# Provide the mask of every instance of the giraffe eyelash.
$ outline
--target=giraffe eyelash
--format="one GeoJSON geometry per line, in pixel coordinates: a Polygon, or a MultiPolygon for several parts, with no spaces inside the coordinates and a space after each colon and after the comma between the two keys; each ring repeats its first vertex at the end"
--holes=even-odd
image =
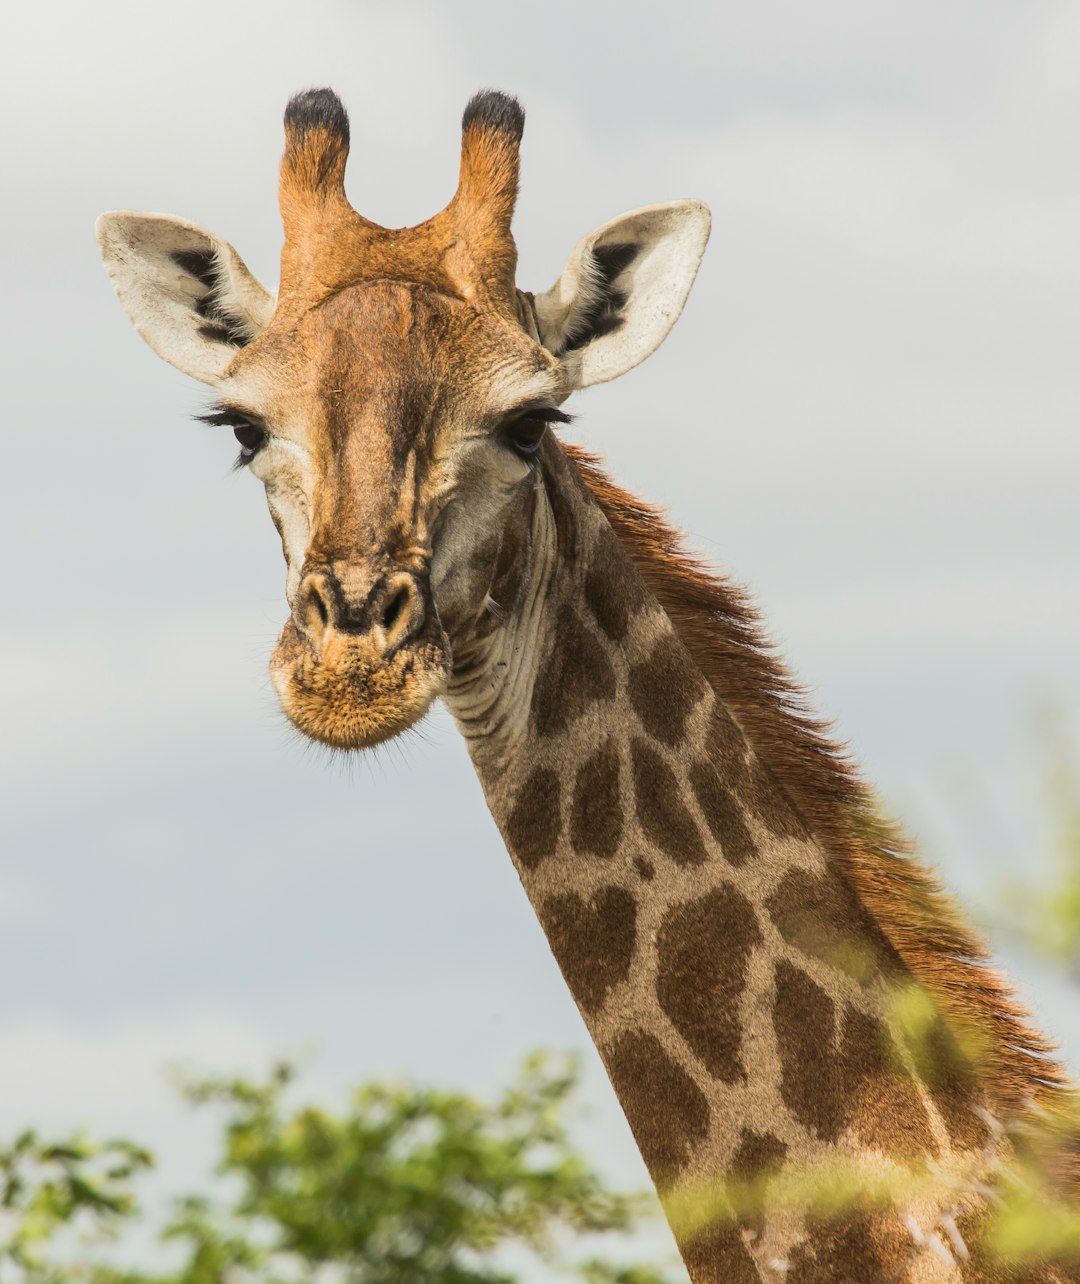
{"type": "Polygon", "coordinates": [[[570,424],[575,417],[556,407],[542,406],[528,408],[517,414],[512,414],[508,422],[518,422],[523,421],[549,423],[570,424]]]}
{"type": "Polygon", "coordinates": [[[198,421],[213,426],[230,426],[241,447],[232,467],[234,471],[247,467],[255,456],[263,447],[268,439],[268,432],[257,419],[236,407],[218,402],[205,413],[195,416],[198,421]]]}

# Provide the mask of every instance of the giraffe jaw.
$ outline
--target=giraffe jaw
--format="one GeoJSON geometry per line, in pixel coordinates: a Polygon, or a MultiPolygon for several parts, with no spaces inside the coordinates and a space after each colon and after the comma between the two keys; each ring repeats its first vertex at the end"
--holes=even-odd
{"type": "Polygon", "coordinates": [[[398,735],[418,722],[445,688],[450,674],[450,652],[445,635],[402,647],[386,658],[370,638],[339,634],[329,639],[318,655],[290,619],[283,630],[270,661],[271,678],[283,710],[292,724],[304,735],[334,749],[351,750],[372,747],[398,735]]]}

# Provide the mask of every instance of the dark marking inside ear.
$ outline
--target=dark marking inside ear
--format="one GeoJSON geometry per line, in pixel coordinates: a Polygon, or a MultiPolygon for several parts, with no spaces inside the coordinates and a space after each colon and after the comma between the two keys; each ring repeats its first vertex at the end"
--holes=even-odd
{"type": "Polygon", "coordinates": [[[515,141],[520,141],[523,134],[525,113],[517,99],[512,96],[497,90],[482,90],[475,94],[466,106],[462,119],[462,129],[480,128],[509,134],[515,141]]]}
{"type": "Polygon", "coordinates": [[[213,250],[174,250],[169,256],[175,264],[211,290],[217,286],[217,272],[215,256],[213,250]]]}
{"type": "Polygon", "coordinates": [[[343,104],[335,92],[328,88],[318,88],[299,92],[290,99],[285,109],[284,122],[287,133],[300,139],[310,131],[326,130],[337,136],[348,146],[350,133],[348,116],[343,104]]]}
{"type": "Polygon", "coordinates": [[[241,338],[224,325],[211,323],[200,326],[197,332],[203,337],[209,340],[239,347],[244,346],[249,341],[245,338],[241,338]]]}
{"type": "Polygon", "coordinates": [[[214,295],[220,283],[218,262],[213,250],[174,250],[168,255],[175,264],[206,287],[207,293],[194,300],[193,307],[197,315],[208,323],[199,327],[198,333],[206,339],[239,347],[247,345],[255,336],[247,320],[231,313],[214,295]]]}
{"type": "Polygon", "coordinates": [[[627,294],[616,288],[615,283],[637,256],[640,247],[632,243],[615,243],[593,247],[591,253],[593,272],[584,275],[583,283],[587,296],[580,311],[571,321],[561,352],[575,350],[603,335],[618,329],[624,323],[623,310],[627,302],[627,294]]]}
{"type": "Polygon", "coordinates": [[[238,347],[246,346],[254,337],[242,321],[229,315],[224,309],[215,304],[212,296],[208,295],[198,300],[195,305],[196,314],[205,319],[207,323],[199,327],[199,332],[203,337],[238,347]]]}
{"type": "Polygon", "coordinates": [[[592,253],[606,281],[609,285],[615,281],[637,256],[640,247],[633,243],[614,243],[594,247],[592,253]]]}

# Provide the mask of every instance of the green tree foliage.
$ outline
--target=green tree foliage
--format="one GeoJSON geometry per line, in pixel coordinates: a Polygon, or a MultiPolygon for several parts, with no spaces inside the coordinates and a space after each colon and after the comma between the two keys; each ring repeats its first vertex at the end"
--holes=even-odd
{"type": "Polygon", "coordinates": [[[21,1279],[60,1284],[64,1274],[50,1262],[58,1237],[63,1236],[68,1244],[83,1238],[102,1240],[136,1212],[131,1186],[134,1176],[154,1163],[151,1155],[144,1149],[124,1140],[96,1143],[79,1135],[56,1142],[41,1141],[35,1132],[27,1130],[8,1147],[0,1147],[0,1280],[21,1279]]]}
{"type": "Polygon", "coordinates": [[[582,1237],[624,1232],[656,1206],[651,1198],[614,1193],[571,1144],[566,1127],[577,1070],[572,1062],[534,1056],[494,1105],[460,1094],[393,1083],[360,1088],[340,1114],[315,1105],[292,1107],[286,1102],[294,1067],[281,1063],[262,1083],[240,1078],[191,1080],[182,1089],[193,1106],[224,1111],[220,1194],[183,1197],[160,1237],[180,1265],[164,1271],[119,1269],[101,1262],[100,1239],[130,1223],[136,1212],[131,1179],[151,1161],[145,1152],[121,1142],[97,1147],[85,1141],[51,1148],[23,1138],[10,1153],[7,1204],[15,1230],[0,1250],[1,1284],[291,1284],[300,1281],[366,1284],[513,1284],[518,1277],[506,1263],[507,1246],[589,1284],[665,1284],[665,1276],[653,1268],[619,1266],[605,1259],[580,1260],[568,1249],[582,1237]],[[77,1224],[99,1242],[73,1251],[70,1234],[77,1224]]]}

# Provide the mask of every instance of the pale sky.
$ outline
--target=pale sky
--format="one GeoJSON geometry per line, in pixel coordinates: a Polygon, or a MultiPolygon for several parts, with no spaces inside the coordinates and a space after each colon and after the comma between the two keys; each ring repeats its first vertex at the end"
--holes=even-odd
{"type": "MultiPolygon", "coordinates": [[[[751,585],[790,661],[891,801],[906,805],[950,883],[968,892],[1035,864],[1020,717],[1033,689],[1052,692],[1080,725],[1080,510],[1080,6],[1031,0],[602,4],[221,2],[64,4],[9,16],[0,68],[4,103],[6,443],[2,509],[10,552],[1,612],[0,875],[0,1136],[28,1123],[130,1132],[171,1154],[165,1185],[198,1173],[207,1137],[173,1106],[159,1066],[181,1058],[210,1070],[260,1069],[274,1053],[310,1050],[323,1089],[394,1072],[491,1091],[529,1047],[587,1048],[586,1036],[488,814],[455,730],[442,712],[401,743],[343,769],[286,730],[266,676],[266,657],[285,614],[281,555],[256,482],[230,473],[232,434],[191,424],[206,391],[159,361],[132,331],[97,260],[92,221],[105,208],[160,210],[197,221],[229,239],[272,289],[280,236],[274,196],[283,104],[298,88],[330,84],[352,114],[351,200],[384,225],[418,222],[442,206],[455,185],[461,107],[480,86],[517,93],[527,112],[517,233],[523,288],[546,289],[581,235],[626,208],[692,195],[712,205],[713,238],[686,312],[659,353],[620,381],[578,396],[570,435],[602,453],[621,482],[666,505],[701,551],[751,585]],[[994,812],[972,828],[949,823],[936,779],[950,762],[970,762],[986,781],[994,812]]],[[[589,1060],[590,1151],[630,1182],[644,1179],[603,1073],[589,1060]]],[[[1027,997],[1080,1064],[1077,997],[1026,965],[1027,997]]]]}

